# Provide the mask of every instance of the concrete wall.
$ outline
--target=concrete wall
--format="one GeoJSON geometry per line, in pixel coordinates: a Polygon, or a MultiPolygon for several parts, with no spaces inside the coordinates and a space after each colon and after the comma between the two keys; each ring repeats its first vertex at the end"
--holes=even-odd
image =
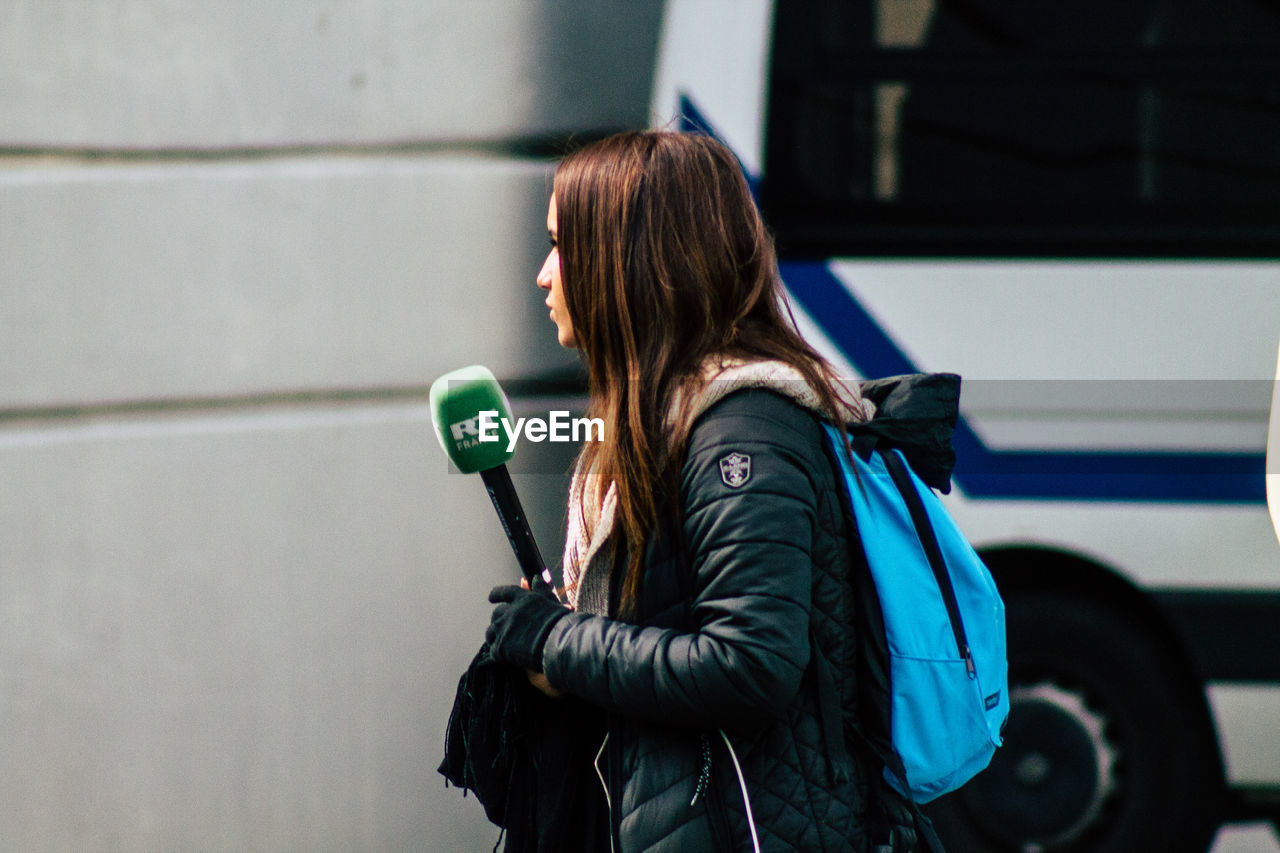
{"type": "Polygon", "coordinates": [[[283,2],[152,0],[86,3],[75,0],[8,0],[0,11],[0,89],[6,94],[0,139],[6,145],[82,148],[200,148],[435,140],[492,140],[604,125],[645,123],[660,4],[654,0],[293,0],[283,2]]]}
{"type": "Polygon", "coordinates": [[[546,163],[451,152],[446,155],[307,155],[250,160],[57,163],[0,170],[0,278],[4,283],[4,310],[0,320],[0,394],[9,408],[35,408],[145,400],[421,384],[461,363],[483,361],[502,376],[529,375],[569,361],[556,347],[534,279],[545,239],[546,163]]]}
{"type": "MultiPolygon", "coordinates": [[[[661,2],[554,2],[550,0],[233,2],[18,0],[0,10],[0,483],[0,850],[489,850],[497,836],[474,799],[446,789],[436,771],[456,679],[484,635],[487,587],[516,577],[514,563],[478,479],[449,474],[431,431],[424,389],[442,371],[484,362],[503,378],[538,378],[575,366],[558,346],[533,279],[542,257],[549,162],[518,154],[543,136],[645,124],[661,2]]],[[[547,557],[558,555],[565,471],[572,447],[522,446],[517,480],[547,557]]],[[[523,413],[546,411],[547,400],[516,400],[523,413]]]]}

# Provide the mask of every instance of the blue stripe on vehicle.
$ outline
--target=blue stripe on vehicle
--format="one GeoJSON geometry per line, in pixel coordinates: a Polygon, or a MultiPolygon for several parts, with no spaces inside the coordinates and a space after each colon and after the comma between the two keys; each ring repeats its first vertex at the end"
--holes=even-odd
{"type": "Polygon", "coordinates": [[[723,141],[723,137],[719,134],[687,95],[682,93],[679,97],[679,105],[678,128],[681,133],[699,133],[723,141]]]}
{"type": "MultiPolygon", "coordinates": [[[[1252,453],[1085,451],[1001,451],[989,449],[962,416],[952,437],[958,460],[953,479],[967,495],[980,498],[1237,503],[1265,503],[1265,455],[1252,453]]],[[[822,261],[795,261],[780,264],[782,277],[790,293],[860,374],[869,378],[921,372],[822,261]]]]}
{"type": "MultiPolygon", "coordinates": [[[[724,142],[724,138],[706,118],[688,96],[682,93],[679,98],[679,105],[678,128],[681,133],[694,133],[708,136],[718,141],[724,142]]],[[[743,172],[753,197],[759,203],[760,178],[746,169],[739,157],[739,165],[743,167],[743,172]]]]}
{"type": "MultiPolygon", "coordinates": [[[[952,435],[958,461],[952,478],[962,491],[973,497],[1038,500],[1099,500],[1266,504],[1264,453],[991,450],[962,416],[952,435]]],[[[822,261],[793,261],[780,263],[781,275],[790,293],[863,377],[880,377],[922,372],[822,261]]],[[[724,139],[686,94],[680,93],[679,130],[724,139]]],[[[761,179],[743,169],[756,199],[761,179]]]]}

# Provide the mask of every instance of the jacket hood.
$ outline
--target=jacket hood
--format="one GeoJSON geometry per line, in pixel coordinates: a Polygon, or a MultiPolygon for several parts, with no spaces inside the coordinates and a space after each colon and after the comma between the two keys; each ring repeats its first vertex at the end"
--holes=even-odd
{"type": "MultiPolygon", "coordinates": [[[[958,403],[961,379],[957,374],[907,374],[862,382],[837,380],[836,390],[843,419],[849,430],[855,449],[877,446],[900,449],[911,467],[926,485],[948,494],[955,456],[951,440],[958,418],[958,403]]],[[[582,487],[589,474],[576,467],[572,479],[562,571],[566,598],[572,606],[603,614],[607,608],[607,566],[595,559],[613,530],[617,493],[611,484],[598,506],[595,500],[596,490],[582,487]],[[579,589],[585,585],[593,591],[580,602],[579,589]]],[[[687,407],[677,400],[668,419],[673,429],[679,416],[691,422],[728,395],[746,388],[763,388],[779,393],[822,417],[826,417],[820,398],[797,369],[784,362],[724,360],[708,363],[704,368],[704,380],[687,407]]]]}
{"type": "MultiPolygon", "coordinates": [[[[803,407],[822,417],[828,417],[818,394],[794,366],[780,361],[745,361],[733,359],[710,362],[703,369],[704,381],[687,408],[677,399],[672,412],[679,412],[691,422],[729,394],[748,388],[767,389],[787,397],[803,407]]],[[[875,406],[863,396],[857,383],[838,378],[834,384],[842,420],[847,424],[870,421],[875,415],[875,406]]]]}
{"type": "Polygon", "coordinates": [[[856,447],[865,442],[901,450],[911,468],[925,484],[945,494],[951,491],[950,477],[957,458],[951,442],[958,419],[958,405],[961,377],[955,374],[935,373],[905,375],[863,382],[860,389],[865,398],[876,406],[875,417],[864,423],[849,426],[856,447]]]}
{"type": "MultiPolygon", "coordinates": [[[[601,614],[607,610],[608,566],[596,558],[613,530],[616,507],[616,491],[612,483],[597,506],[595,488],[584,488],[584,479],[592,475],[578,467],[574,471],[569,498],[568,521],[562,569],[566,598],[573,607],[601,614]]],[[[726,396],[743,389],[762,388],[776,392],[823,417],[827,417],[819,396],[795,367],[781,361],[747,361],[736,359],[714,359],[703,366],[703,380],[687,403],[677,395],[668,416],[668,427],[677,432],[681,420],[690,424],[726,396]]],[[[875,406],[863,398],[856,383],[837,380],[835,389],[842,419],[847,423],[862,423],[870,420],[875,414],[875,406]]]]}

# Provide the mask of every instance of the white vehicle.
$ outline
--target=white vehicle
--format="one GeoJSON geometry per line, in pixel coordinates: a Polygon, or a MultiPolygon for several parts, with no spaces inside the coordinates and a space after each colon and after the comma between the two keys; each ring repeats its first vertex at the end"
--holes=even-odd
{"type": "Polygon", "coordinates": [[[965,379],[951,508],[993,569],[1008,604],[1012,710],[1004,749],[971,785],[931,807],[951,851],[1070,851],[1205,850],[1221,820],[1280,820],[1280,547],[1267,514],[1264,463],[1280,304],[1280,9],[1253,2],[1001,4],[985,0],[801,0],[673,1],[668,4],[655,91],[654,120],[716,134],[739,154],[778,240],[782,270],[800,322],[819,347],[854,375],[877,376],[924,370],[960,373],[965,379]]]}

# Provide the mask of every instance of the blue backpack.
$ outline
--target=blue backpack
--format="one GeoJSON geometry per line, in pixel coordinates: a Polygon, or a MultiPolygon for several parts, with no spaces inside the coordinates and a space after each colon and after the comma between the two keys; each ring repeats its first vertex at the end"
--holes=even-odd
{"type": "Polygon", "coordinates": [[[883,647],[887,649],[887,663],[882,662],[888,697],[877,697],[888,717],[888,749],[852,721],[851,725],[883,760],[886,783],[915,803],[924,803],[960,787],[985,767],[1002,741],[1001,731],[1009,712],[1004,606],[991,575],[931,489],[912,471],[900,450],[882,446],[874,434],[855,435],[851,455],[836,428],[824,424],[844,482],[852,518],[863,547],[883,623],[883,647]]]}

